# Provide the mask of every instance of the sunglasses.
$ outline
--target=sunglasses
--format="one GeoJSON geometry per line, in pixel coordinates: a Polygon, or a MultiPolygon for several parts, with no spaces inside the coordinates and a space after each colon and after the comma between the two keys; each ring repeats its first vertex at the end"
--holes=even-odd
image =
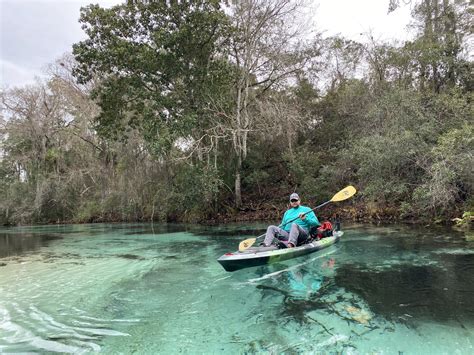
{"type": "Polygon", "coordinates": [[[300,200],[296,199],[291,199],[290,202],[297,202],[300,200]]]}

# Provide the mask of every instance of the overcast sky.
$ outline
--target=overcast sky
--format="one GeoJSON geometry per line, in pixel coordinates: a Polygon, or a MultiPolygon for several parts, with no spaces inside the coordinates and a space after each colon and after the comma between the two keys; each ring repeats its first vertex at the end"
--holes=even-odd
{"type": "MultiPolygon", "coordinates": [[[[0,0],[0,87],[9,87],[27,84],[33,82],[35,76],[41,76],[46,65],[53,62],[65,52],[70,52],[72,44],[85,38],[78,21],[80,7],[91,3],[98,3],[102,6],[107,7],[123,2],[119,0],[0,0]]],[[[406,27],[410,19],[410,6],[404,6],[391,14],[387,14],[389,0],[313,0],[314,4],[318,4],[315,14],[315,19],[319,30],[324,32],[326,36],[337,34],[356,40],[361,40],[361,34],[371,31],[376,39],[407,39],[406,27]]]]}

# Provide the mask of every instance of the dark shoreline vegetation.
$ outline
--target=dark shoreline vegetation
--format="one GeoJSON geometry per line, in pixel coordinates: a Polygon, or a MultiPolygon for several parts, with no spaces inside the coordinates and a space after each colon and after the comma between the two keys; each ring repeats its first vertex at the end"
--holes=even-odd
{"type": "MultiPolygon", "coordinates": [[[[148,2],[132,1],[106,9],[94,4],[83,8],[79,17],[87,38],[73,46],[73,55],[65,55],[49,67],[46,79],[30,86],[1,90],[0,139],[0,225],[143,221],[217,223],[235,221],[280,220],[290,193],[297,190],[306,206],[316,206],[350,183],[359,193],[350,200],[325,207],[316,214],[324,217],[338,212],[346,220],[385,222],[450,223],[455,218],[466,226],[472,223],[474,147],[473,63],[467,39],[472,33],[473,13],[468,1],[417,0],[412,3],[414,37],[402,43],[379,42],[369,34],[362,42],[301,32],[305,21],[297,4],[289,0],[239,1],[224,12],[219,1],[185,2],[148,2]]],[[[389,12],[400,4],[391,0],[389,12]]]]}
{"type": "MultiPolygon", "coordinates": [[[[255,222],[278,223],[287,207],[284,203],[278,211],[274,205],[265,209],[257,210],[253,208],[229,209],[225,212],[217,212],[214,216],[204,219],[168,219],[166,220],[145,218],[139,219],[124,218],[118,215],[100,216],[92,216],[87,220],[53,220],[34,223],[17,224],[17,226],[36,226],[83,224],[96,224],[105,223],[110,224],[133,223],[168,223],[172,224],[189,223],[193,223],[205,226],[213,226],[238,222],[255,222]]],[[[316,212],[317,217],[321,220],[327,218],[333,220],[336,213],[343,224],[350,223],[366,223],[369,225],[390,225],[394,224],[413,225],[428,227],[436,226],[445,227],[452,227],[458,230],[464,231],[468,231],[472,229],[472,223],[473,219],[470,213],[466,218],[457,218],[451,219],[439,218],[435,220],[429,217],[403,218],[396,214],[392,214],[394,209],[364,211],[364,205],[359,208],[355,205],[338,208],[327,208],[316,212]]],[[[4,223],[3,226],[16,226],[14,224],[4,223]]]]}

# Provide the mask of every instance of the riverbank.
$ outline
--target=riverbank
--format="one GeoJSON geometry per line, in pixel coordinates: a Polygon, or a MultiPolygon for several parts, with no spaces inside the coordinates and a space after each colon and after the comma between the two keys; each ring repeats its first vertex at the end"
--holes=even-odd
{"type": "MultiPolygon", "coordinates": [[[[352,204],[341,206],[334,204],[326,206],[319,210],[314,211],[319,220],[337,215],[343,220],[348,221],[370,223],[399,223],[425,225],[439,224],[444,225],[454,225],[456,218],[460,219],[464,212],[459,211],[450,215],[436,217],[428,216],[401,215],[399,208],[386,206],[382,208],[369,204],[352,204]]],[[[284,212],[288,208],[284,205],[266,204],[261,204],[257,207],[251,206],[239,209],[229,208],[223,212],[219,212],[214,216],[208,220],[199,221],[199,223],[210,224],[251,221],[268,220],[280,220],[284,212]]]]}
{"type": "MultiPolygon", "coordinates": [[[[195,213],[186,213],[179,215],[164,216],[160,215],[138,217],[134,218],[118,213],[107,213],[90,216],[86,219],[56,220],[43,223],[22,223],[17,225],[43,225],[66,224],[109,223],[128,223],[141,222],[196,223],[204,225],[215,225],[235,222],[280,221],[288,206],[283,203],[275,203],[271,201],[255,201],[247,203],[243,208],[236,208],[232,206],[223,206],[215,213],[209,212],[206,217],[195,213]]],[[[351,222],[379,224],[400,223],[414,225],[441,225],[454,226],[459,223],[468,229],[472,227],[474,220],[472,211],[469,216],[462,218],[467,212],[457,211],[450,215],[438,216],[417,216],[400,213],[400,208],[394,206],[377,206],[373,204],[367,204],[350,202],[329,204],[314,212],[320,221],[329,218],[334,218],[337,214],[342,221],[351,222]]],[[[312,208],[317,202],[305,204],[312,208]]],[[[1,224],[6,226],[9,224],[1,224]]]]}

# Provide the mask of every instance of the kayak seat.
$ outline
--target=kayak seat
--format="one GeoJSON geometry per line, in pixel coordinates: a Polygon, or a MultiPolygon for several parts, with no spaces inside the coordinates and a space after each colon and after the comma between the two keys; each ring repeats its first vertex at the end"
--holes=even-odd
{"type": "Polygon", "coordinates": [[[317,226],[314,226],[310,228],[309,232],[309,236],[308,240],[311,240],[318,239],[318,231],[317,226]]]}
{"type": "Polygon", "coordinates": [[[311,242],[315,240],[318,240],[329,237],[333,235],[333,229],[329,229],[323,230],[318,229],[318,227],[314,226],[309,230],[309,237],[305,243],[307,243],[311,242]]]}

